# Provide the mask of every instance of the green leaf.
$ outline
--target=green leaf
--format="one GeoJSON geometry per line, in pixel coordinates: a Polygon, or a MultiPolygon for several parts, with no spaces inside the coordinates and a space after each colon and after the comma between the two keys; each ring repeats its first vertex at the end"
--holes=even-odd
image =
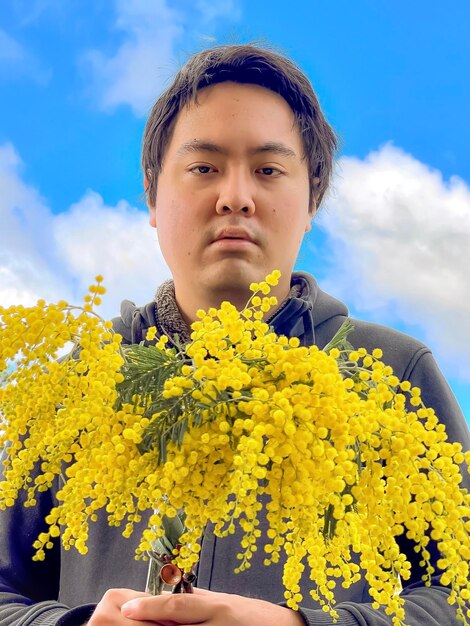
{"type": "Polygon", "coordinates": [[[184,523],[185,516],[182,512],[178,512],[174,518],[170,518],[164,515],[162,521],[165,532],[165,536],[169,541],[174,548],[180,542],[181,535],[185,532],[185,528],[184,523]]]}
{"type": "Polygon", "coordinates": [[[153,346],[132,345],[124,347],[124,353],[126,362],[121,371],[124,377],[123,381],[117,385],[118,396],[117,409],[121,408],[123,404],[135,404],[134,397],[138,394],[146,409],[156,395],[160,395],[163,390],[165,381],[178,373],[183,363],[176,353],[168,353],[153,346]]]}
{"type": "Polygon", "coordinates": [[[330,341],[323,349],[324,352],[329,353],[334,347],[340,350],[353,350],[353,346],[348,342],[347,337],[351,331],[355,328],[349,317],[343,323],[334,336],[330,341]]]}
{"type": "Polygon", "coordinates": [[[165,534],[157,540],[151,543],[153,552],[158,555],[166,555],[171,556],[173,555],[173,551],[180,542],[181,544],[180,538],[186,530],[184,522],[185,520],[185,515],[183,511],[178,511],[177,515],[172,518],[165,516],[162,519],[162,523],[165,534]]]}

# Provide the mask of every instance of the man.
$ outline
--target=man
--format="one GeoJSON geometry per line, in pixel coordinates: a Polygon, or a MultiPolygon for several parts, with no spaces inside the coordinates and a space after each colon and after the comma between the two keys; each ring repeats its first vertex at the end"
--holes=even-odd
{"type": "MultiPolygon", "coordinates": [[[[347,316],[346,307],[320,290],[310,275],[292,272],[301,243],[328,186],[336,144],[334,134],[324,118],[308,80],[290,61],[269,51],[250,46],[226,46],[205,51],[191,58],[153,108],[145,132],[142,158],[151,225],[156,228],[160,245],[174,279],[158,289],[155,301],[139,309],[126,301],[115,327],[129,343],[142,341],[149,326],[157,326],[158,332],[187,338],[198,308],[217,307],[225,299],[242,308],[249,297],[248,284],[262,279],[275,268],[281,270],[281,279],[274,291],[280,305],[268,320],[278,333],[299,337],[303,344],[325,346],[347,316]]],[[[238,536],[218,540],[208,528],[202,540],[197,593],[152,597],[143,593],[147,565],[132,560],[137,536],[125,541],[118,530],[107,527],[105,515],[90,527],[89,554],[83,557],[55,545],[43,563],[31,563],[31,546],[54,499],[54,493],[44,493],[33,511],[19,506],[2,514],[0,536],[3,543],[0,565],[0,617],[4,624],[62,625],[119,626],[202,624],[214,626],[262,626],[330,625],[334,622],[307,595],[299,613],[283,607],[282,566],[264,568],[261,545],[250,569],[235,576],[238,536]]],[[[447,428],[450,439],[469,447],[469,436],[465,421],[429,350],[417,341],[384,327],[354,321],[355,331],[349,338],[356,347],[382,348],[385,359],[399,377],[421,387],[425,403],[434,407],[447,428]]],[[[456,625],[455,609],[447,604],[447,591],[436,576],[430,588],[421,581],[422,569],[412,548],[405,539],[400,543],[412,564],[412,576],[403,590],[409,626],[456,625]]],[[[337,588],[339,626],[385,626],[393,622],[382,610],[373,608],[365,581],[346,589],[337,588]]]]}

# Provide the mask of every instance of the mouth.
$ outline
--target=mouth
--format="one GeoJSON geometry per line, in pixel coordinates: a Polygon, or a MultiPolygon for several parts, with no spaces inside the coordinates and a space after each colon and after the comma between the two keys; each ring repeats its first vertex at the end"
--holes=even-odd
{"type": "Polygon", "coordinates": [[[256,242],[250,234],[245,231],[241,229],[228,228],[219,232],[213,240],[212,243],[215,244],[238,245],[251,244],[256,244],[256,242]]]}
{"type": "Polygon", "coordinates": [[[224,235],[219,237],[212,242],[212,247],[219,252],[226,254],[247,254],[256,247],[256,243],[251,238],[244,236],[224,235]]]}
{"type": "Polygon", "coordinates": [[[213,241],[212,245],[219,248],[230,249],[240,249],[250,247],[256,245],[251,239],[244,238],[238,237],[222,237],[213,241]]]}

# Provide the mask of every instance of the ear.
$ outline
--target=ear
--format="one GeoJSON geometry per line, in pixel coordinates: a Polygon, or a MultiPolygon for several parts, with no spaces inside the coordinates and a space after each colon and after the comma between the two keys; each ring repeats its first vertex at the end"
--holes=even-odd
{"type": "MultiPolygon", "coordinates": [[[[318,195],[316,190],[314,190],[313,197],[311,204],[309,207],[309,223],[304,232],[308,232],[311,228],[312,224],[311,223],[316,213],[318,207],[317,202],[318,195]]],[[[316,189],[320,180],[317,176],[312,179],[312,183],[316,189]]]]}
{"type": "Polygon", "coordinates": [[[151,205],[149,199],[148,193],[148,189],[150,184],[148,179],[146,175],[144,175],[143,183],[146,196],[146,203],[149,210],[149,222],[150,226],[156,228],[156,214],[155,205],[151,205]]]}
{"type": "Polygon", "coordinates": [[[310,231],[312,227],[312,222],[316,212],[317,208],[316,204],[316,200],[313,200],[312,204],[309,206],[308,213],[308,220],[305,229],[305,233],[310,231]]]}
{"type": "Polygon", "coordinates": [[[149,205],[149,223],[151,227],[156,228],[156,212],[155,207],[150,207],[149,205]]]}

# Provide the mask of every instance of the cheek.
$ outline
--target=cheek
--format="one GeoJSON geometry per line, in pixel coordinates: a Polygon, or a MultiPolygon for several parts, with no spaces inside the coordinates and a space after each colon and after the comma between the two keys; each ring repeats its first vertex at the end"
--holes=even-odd
{"type": "Polygon", "coordinates": [[[166,259],[180,259],[191,256],[197,240],[197,235],[201,230],[201,225],[198,226],[192,218],[193,212],[185,209],[185,205],[173,200],[170,205],[161,210],[156,212],[156,229],[161,249],[166,259]]]}
{"type": "Polygon", "coordinates": [[[280,237],[286,240],[286,245],[289,240],[295,245],[302,241],[303,237],[311,228],[311,218],[306,207],[304,212],[297,206],[286,206],[281,209],[273,209],[272,216],[272,221],[273,231],[280,237]]]}
{"type": "Polygon", "coordinates": [[[179,223],[181,219],[180,215],[181,213],[179,205],[176,201],[172,200],[166,203],[163,198],[157,205],[155,211],[155,218],[157,231],[159,231],[162,237],[166,238],[174,236],[174,233],[177,231],[179,223]]]}

